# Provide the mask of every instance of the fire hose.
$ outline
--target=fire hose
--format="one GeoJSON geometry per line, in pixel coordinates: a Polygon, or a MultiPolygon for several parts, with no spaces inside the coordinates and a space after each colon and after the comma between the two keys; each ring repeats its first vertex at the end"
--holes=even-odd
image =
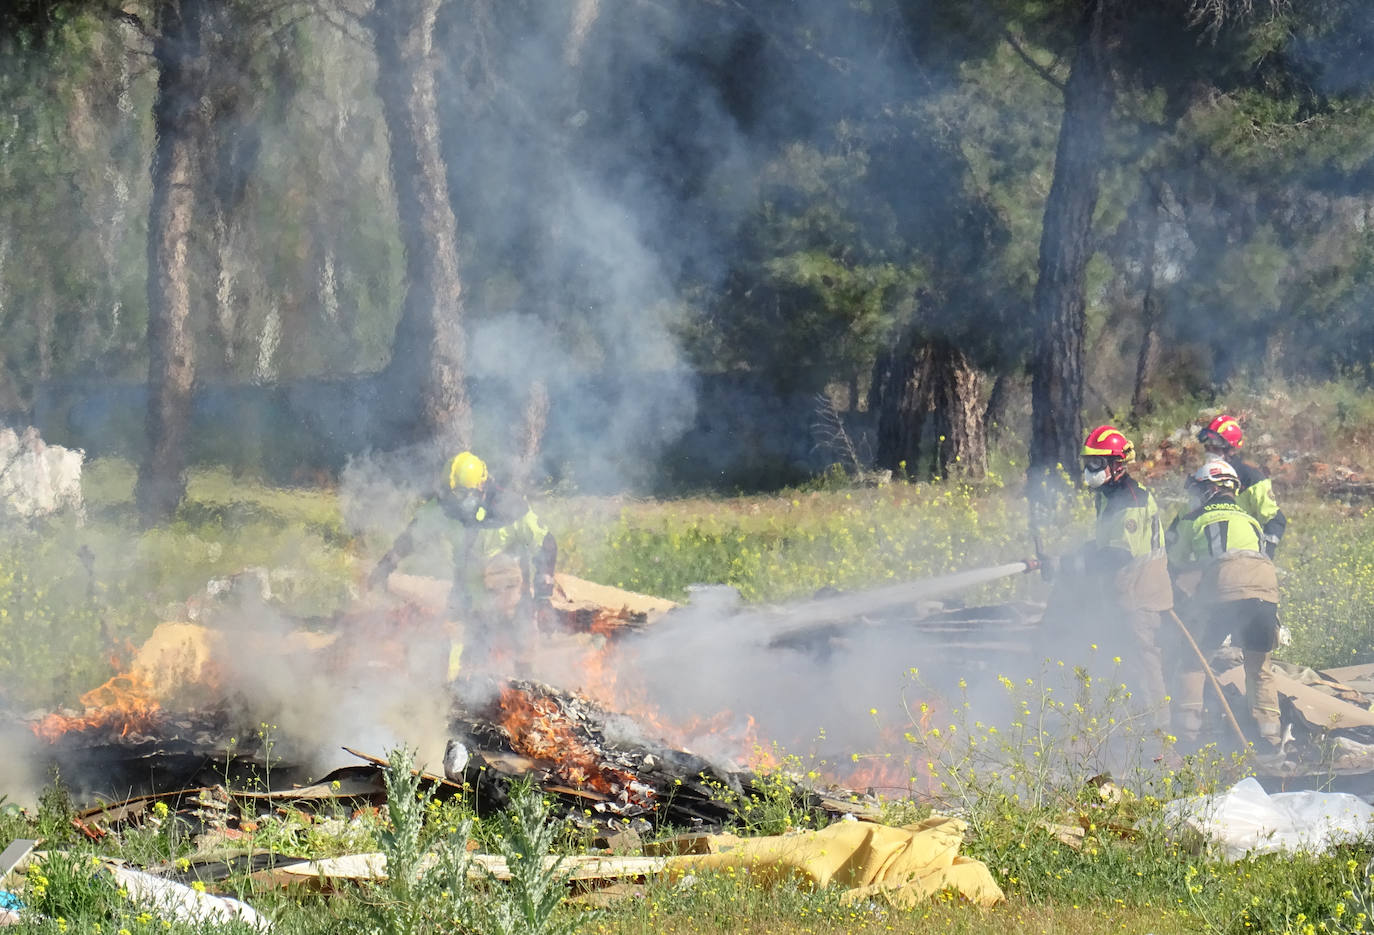
{"type": "Polygon", "coordinates": [[[857,618],[936,597],[948,593],[1039,569],[1040,563],[1035,559],[1025,559],[1016,562],[959,572],[862,591],[828,595],[765,611],[756,611],[738,618],[741,626],[745,631],[756,616],[758,623],[766,627],[770,638],[803,631],[837,621],[857,618]]]}

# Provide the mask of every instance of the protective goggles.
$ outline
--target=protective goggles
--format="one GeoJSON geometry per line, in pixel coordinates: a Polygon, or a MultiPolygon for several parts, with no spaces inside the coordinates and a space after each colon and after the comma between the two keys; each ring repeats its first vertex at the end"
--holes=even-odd
{"type": "Polygon", "coordinates": [[[1086,470],[1096,473],[1105,470],[1111,461],[1107,456],[1088,456],[1083,458],[1083,464],[1086,470]]]}

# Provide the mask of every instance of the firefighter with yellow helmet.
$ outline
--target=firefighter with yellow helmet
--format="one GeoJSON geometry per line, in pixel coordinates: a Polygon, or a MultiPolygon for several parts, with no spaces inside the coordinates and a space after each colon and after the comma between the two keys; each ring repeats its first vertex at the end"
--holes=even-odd
{"type": "MultiPolygon", "coordinates": [[[[1228,461],[1219,458],[1208,461],[1187,482],[1194,509],[1180,517],[1168,549],[1176,580],[1187,581],[1191,596],[1182,613],[1203,652],[1211,653],[1220,647],[1228,635],[1242,651],[1247,701],[1262,739],[1275,749],[1282,743],[1277,691],[1272,674],[1271,654],[1278,644],[1278,586],[1276,570],[1267,553],[1265,528],[1237,500],[1242,485],[1236,470],[1228,461]]],[[[1178,703],[1178,734],[1183,741],[1195,741],[1202,727],[1204,679],[1201,659],[1183,655],[1178,703]]]]}
{"type": "MultiPolygon", "coordinates": [[[[550,618],[557,550],[555,539],[541,523],[525,498],[516,492],[505,490],[494,482],[484,461],[468,450],[455,455],[446,465],[437,495],[424,503],[369,576],[369,587],[380,587],[401,560],[416,549],[417,531],[435,525],[451,547],[454,572],[448,603],[449,616],[463,623],[467,658],[486,656],[495,663],[509,657],[517,673],[525,668],[538,638],[536,621],[550,618]]],[[[451,677],[457,674],[456,652],[448,670],[451,677]]]]}

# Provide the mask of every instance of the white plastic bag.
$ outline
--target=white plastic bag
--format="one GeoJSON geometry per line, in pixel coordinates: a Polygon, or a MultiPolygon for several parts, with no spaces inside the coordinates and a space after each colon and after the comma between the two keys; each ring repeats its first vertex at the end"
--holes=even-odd
{"type": "Polygon", "coordinates": [[[1338,843],[1361,839],[1374,833],[1374,808],[1352,794],[1309,791],[1267,794],[1256,779],[1252,777],[1241,781],[1225,793],[1190,798],[1169,803],[1165,808],[1166,820],[1173,833],[1190,830],[1221,846],[1227,859],[1234,860],[1246,855],[1286,851],[1293,852],[1323,853],[1338,843]]]}

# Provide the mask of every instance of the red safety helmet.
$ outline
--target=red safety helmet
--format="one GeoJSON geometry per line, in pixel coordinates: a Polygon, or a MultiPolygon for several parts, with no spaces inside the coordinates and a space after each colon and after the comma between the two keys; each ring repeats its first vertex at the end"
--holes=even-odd
{"type": "Polygon", "coordinates": [[[1102,425],[1092,430],[1085,439],[1082,450],[1082,457],[1101,456],[1119,458],[1125,463],[1133,459],[1135,452],[1134,446],[1120,430],[1110,425],[1102,425]]]}
{"type": "Polygon", "coordinates": [[[1215,417],[1206,428],[1199,431],[1196,439],[1205,446],[1210,443],[1218,447],[1223,445],[1231,450],[1236,450],[1241,448],[1243,444],[1243,432],[1237,420],[1228,414],[1223,413],[1215,417]]]}
{"type": "Polygon", "coordinates": [[[1134,457],[1134,447],[1121,431],[1110,425],[1104,425],[1092,430],[1084,441],[1082,452],[1084,463],[1083,481],[1090,489],[1097,489],[1106,484],[1119,482],[1126,472],[1126,464],[1134,457]]]}

